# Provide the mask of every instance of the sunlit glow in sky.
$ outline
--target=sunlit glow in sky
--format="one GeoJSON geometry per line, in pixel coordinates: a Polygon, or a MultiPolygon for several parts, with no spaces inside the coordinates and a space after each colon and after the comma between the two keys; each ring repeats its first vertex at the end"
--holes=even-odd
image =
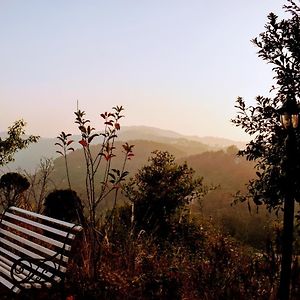
{"type": "Polygon", "coordinates": [[[120,105],[125,107],[123,125],[143,125],[167,129],[189,135],[226,137],[237,140],[250,139],[239,129],[234,127],[229,121],[237,114],[234,107],[236,96],[243,96],[250,104],[257,95],[268,95],[272,82],[271,67],[256,56],[257,48],[249,41],[263,31],[268,15],[271,11],[282,16],[288,16],[283,13],[282,6],[287,2],[276,0],[230,0],[226,1],[178,0],[112,0],[108,1],[46,0],[0,0],[0,97],[1,101],[0,120],[0,131],[5,131],[16,119],[23,118],[27,123],[27,132],[47,137],[55,137],[62,131],[75,133],[74,116],[77,101],[97,129],[101,129],[100,113],[110,110],[111,106],[120,105]]]}

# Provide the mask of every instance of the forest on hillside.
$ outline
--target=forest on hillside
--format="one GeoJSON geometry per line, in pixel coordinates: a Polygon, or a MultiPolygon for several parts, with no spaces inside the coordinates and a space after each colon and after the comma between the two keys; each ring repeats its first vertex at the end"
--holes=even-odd
{"type": "MultiPolygon", "coordinates": [[[[216,225],[220,227],[221,231],[232,236],[241,242],[260,249],[264,249],[266,240],[270,232],[271,221],[278,219],[263,209],[257,211],[255,206],[249,211],[248,206],[244,203],[233,204],[234,200],[234,195],[239,191],[245,191],[245,187],[248,181],[255,176],[255,172],[253,168],[254,164],[241,157],[237,157],[238,147],[232,146],[216,151],[204,151],[197,154],[187,155],[185,149],[168,144],[142,140],[134,140],[129,142],[135,145],[134,150],[135,157],[127,165],[127,170],[129,173],[129,177],[133,177],[138,170],[147,164],[147,161],[153,151],[157,150],[170,152],[176,158],[176,162],[180,164],[186,163],[195,170],[195,175],[203,178],[206,185],[216,186],[215,190],[209,192],[198,204],[193,206],[193,210],[197,213],[213,219],[216,225]]],[[[76,150],[68,155],[71,180],[78,194],[84,196],[85,192],[84,177],[84,159],[82,150],[76,150]]],[[[54,169],[51,175],[51,181],[56,188],[67,188],[67,183],[65,173],[63,158],[59,158],[54,161],[54,169]]],[[[121,142],[116,142],[116,158],[113,163],[112,168],[120,168],[122,163],[121,146],[121,142]]],[[[100,210],[104,210],[111,207],[113,199],[108,197],[100,210]]],[[[126,200],[124,195],[120,195],[119,200],[121,204],[126,200]]],[[[97,148],[97,146],[93,146],[92,150],[97,148]]]]}

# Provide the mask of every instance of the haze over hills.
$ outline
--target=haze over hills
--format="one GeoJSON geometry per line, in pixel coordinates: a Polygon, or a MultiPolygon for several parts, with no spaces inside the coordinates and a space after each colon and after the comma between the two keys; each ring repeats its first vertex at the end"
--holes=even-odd
{"type": "MultiPolygon", "coordinates": [[[[268,228],[264,225],[268,222],[268,217],[258,216],[251,218],[246,207],[233,208],[229,205],[233,200],[233,195],[239,190],[245,190],[245,184],[256,175],[252,163],[236,156],[237,149],[228,145],[233,145],[242,148],[244,144],[230,140],[210,137],[192,137],[179,134],[175,132],[142,126],[123,127],[116,143],[116,156],[112,161],[112,167],[120,169],[123,162],[122,143],[126,141],[130,144],[134,144],[134,158],[125,165],[130,178],[143,166],[147,164],[147,160],[154,150],[167,151],[175,156],[177,162],[181,164],[185,162],[195,170],[195,174],[204,178],[204,184],[219,186],[216,190],[210,192],[201,203],[202,213],[210,216],[223,228],[221,229],[242,241],[261,248],[267,232],[257,228],[268,228]]],[[[34,171],[37,167],[41,157],[54,157],[54,170],[51,176],[51,189],[68,188],[64,159],[56,153],[57,147],[55,146],[56,138],[50,139],[42,138],[39,143],[31,145],[29,149],[22,151],[16,155],[16,162],[9,164],[8,168],[2,168],[3,172],[13,171],[17,166],[28,171],[34,171]]],[[[75,151],[68,154],[69,173],[72,186],[81,198],[85,199],[85,167],[83,151],[78,141],[81,136],[73,136],[75,151]]],[[[110,207],[112,199],[108,196],[101,206],[104,210],[110,207]]],[[[95,143],[90,150],[95,154],[100,148],[95,143]]],[[[103,169],[101,167],[96,177],[101,181],[103,169]]],[[[121,195],[120,200],[124,200],[121,195]]]]}
{"type": "Polygon", "coordinates": [[[171,141],[185,139],[189,141],[194,141],[202,143],[207,145],[210,147],[221,148],[226,147],[231,145],[235,145],[239,148],[243,148],[245,146],[245,142],[238,141],[234,141],[229,139],[217,137],[213,137],[207,136],[203,137],[184,135],[178,133],[173,131],[161,129],[153,127],[143,126],[124,126],[121,131],[119,135],[120,140],[131,140],[136,139],[157,141],[162,142],[166,142],[166,139],[171,141]]]}
{"type": "MultiPolygon", "coordinates": [[[[133,176],[144,166],[148,164],[147,159],[155,154],[151,154],[154,150],[167,151],[175,157],[177,163],[181,164],[185,163],[195,171],[195,175],[203,178],[206,185],[218,186],[216,190],[209,192],[207,196],[201,201],[201,212],[198,212],[198,202],[195,203],[197,212],[211,217],[221,227],[223,231],[228,233],[242,241],[257,247],[263,247],[263,243],[264,239],[267,234],[267,226],[265,226],[270,217],[260,216],[256,216],[252,217],[249,213],[245,202],[237,207],[232,207],[233,195],[239,190],[244,191],[246,183],[255,176],[254,163],[248,161],[242,157],[236,157],[237,148],[233,146],[218,150],[212,149],[207,145],[191,141],[184,140],[187,144],[192,143],[200,147],[192,149],[196,154],[187,154],[187,150],[191,150],[191,146],[186,148],[181,145],[143,140],[138,140],[131,140],[129,144],[134,144],[134,156],[132,160],[128,161],[125,168],[129,173],[128,179],[133,176]]],[[[86,168],[83,155],[83,149],[72,152],[68,156],[69,174],[72,188],[76,190],[81,199],[85,199],[86,195],[85,184],[85,170],[86,168]]],[[[51,181],[56,189],[63,189],[68,187],[64,159],[61,157],[54,161],[54,170],[52,174],[51,181]]],[[[122,142],[119,141],[115,143],[116,149],[116,156],[111,160],[111,168],[121,169],[123,163],[122,142]]],[[[112,207],[113,199],[112,193],[101,204],[100,211],[103,212],[112,207]]],[[[105,162],[96,174],[97,182],[102,182],[105,162]]],[[[119,204],[126,200],[125,195],[119,194],[119,204]]],[[[99,148],[96,145],[91,147],[93,156],[99,148]]]]}
{"type": "MultiPolygon", "coordinates": [[[[118,141],[126,141],[134,144],[133,141],[142,140],[150,141],[167,144],[177,148],[178,152],[182,152],[182,156],[186,156],[201,153],[210,150],[217,150],[231,145],[235,145],[239,148],[244,148],[245,143],[229,140],[229,139],[213,137],[200,137],[183,135],[173,131],[144,126],[124,126],[118,134],[118,141]]],[[[32,171],[37,168],[41,159],[44,158],[56,158],[60,155],[55,151],[59,149],[55,144],[58,140],[55,138],[41,138],[38,143],[30,145],[28,148],[16,153],[15,157],[15,161],[5,166],[2,170],[3,172],[12,171],[20,168],[28,171],[32,171]]],[[[74,140],[73,147],[80,150],[81,146],[78,142],[80,139],[80,135],[73,135],[72,138],[74,140]]],[[[6,133],[0,133],[0,137],[4,137],[6,133]]]]}

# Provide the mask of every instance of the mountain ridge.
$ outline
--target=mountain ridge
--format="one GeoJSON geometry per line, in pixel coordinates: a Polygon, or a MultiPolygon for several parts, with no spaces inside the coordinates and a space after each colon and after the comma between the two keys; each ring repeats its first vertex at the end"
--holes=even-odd
{"type": "MultiPolygon", "coordinates": [[[[240,148],[244,147],[245,143],[231,140],[226,138],[190,136],[181,134],[174,131],[162,129],[154,127],[144,126],[124,126],[118,133],[118,140],[124,142],[136,141],[139,140],[156,142],[174,146],[178,148],[178,151],[182,151],[187,155],[201,153],[205,151],[218,150],[229,146],[234,145],[240,148]]],[[[42,158],[50,158],[55,159],[59,157],[59,154],[55,151],[59,149],[55,145],[57,138],[45,138],[41,137],[37,143],[31,145],[26,149],[24,149],[16,153],[15,157],[15,161],[10,163],[4,167],[2,171],[11,171],[19,169],[24,169],[28,171],[33,171],[38,167],[39,163],[42,158]]],[[[80,150],[81,146],[78,142],[81,138],[81,135],[72,135],[72,139],[74,140],[73,147],[80,150]]],[[[1,132],[0,137],[4,138],[6,134],[5,132],[1,132]]]]}
{"type": "Polygon", "coordinates": [[[143,133],[139,139],[150,139],[146,136],[152,135],[151,136],[172,138],[183,138],[189,140],[201,142],[210,146],[226,147],[232,145],[236,145],[239,149],[245,146],[246,142],[241,141],[237,141],[221,137],[206,136],[200,137],[196,135],[186,135],[175,132],[175,131],[163,129],[155,127],[139,125],[133,126],[123,126],[121,134],[120,133],[119,138],[123,140],[129,130],[130,133],[135,132],[139,134],[143,133]]]}

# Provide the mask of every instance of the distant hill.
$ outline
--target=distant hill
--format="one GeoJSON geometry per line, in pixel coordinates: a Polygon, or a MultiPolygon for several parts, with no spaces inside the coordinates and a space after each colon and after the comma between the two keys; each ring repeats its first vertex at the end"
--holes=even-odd
{"type": "MultiPolygon", "coordinates": [[[[135,145],[133,150],[134,156],[132,160],[127,162],[126,169],[129,173],[131,178],[142,167],[148,163],[147,161],[153,151],[156,150],[167,151],[174,155],[176,159],[179,163],[187,162],[189,166],[195,170],[197,176],[203,176],[206,184],[220,185],[220,187],[209,195],[209,200],[204,203],[205,210],[213,215],[222,208],[228,211],[229,205],[232,200],[232,194],[243,189],[245,185],[254,174],[253,164],[247,161],[243,158],[236,157],[237,148],[233,147],[216,151],[212,150],[206,145],[192,141],[184,140],[184,143],[177,143],[173,144],[142,140],[133,140],[129,143],[135,145]],[[192,144],[194,147],[187,146],[192,144]]],[[[81,149],[73,152],[68,155],[69,170],[72,186],[84,199],[85,191],[85,167],[83,151],[81,149]]],[[[58,157],[54,162],[55,169],[52,178],[52,180],[57,188],[67,188],[67,181],[64,161],[62,157],[58,157]]],[[[116,156],[112,161],[112,168],[120,169],[122,165],[124,155],[122,152],[122,141],[116,142],[116,156]]],[[[97,175],[97,179],[100,183],[103,179],[102,177],[103,167],[97,175]]],[[[90,148],[94,154],[98,151],[96,145],[90,148]]]]}
{"type": "MultiPolygon", "coordinates": [[[[124,126],[118,134],[118,140],[123,141],[135,141],[139,140],[163,143],[173,147],[182,152],[182,156],[185,156],[202,153],[206,151],[221,149],[230,145],[235,145],[239,148],[244,147],[244,143],[234,141],[226,139],[213,137],[206,137],[188,136],[177,133],[173,131],[160,129],[158,128],[143,126],[124,126]]],[[[30,145],[28,148],[16,153],[15,157],[15,161],[5,166],[1,171],[12,171],[18,169],[25,169],[28,171],[33,171],[38,167],[41,157],[56,159],[59,155],[55,152],[58,148],[55,145],[57,138],[41,138],[38,143],[30,145]]],[[[77,143],[80,139],[80,135],[75,135],[71,138],[76,141],[74,144],[74,149],[80,149],[81,145],[77,143]]],[[[0,137],[4,137],[6,133],[0,133],[0,137]]]]}
{"type": "MultiPolygon", "coordinates": [[[[123,155],[121,146],[124,140],[134,145],[134,157],[125,167],[130,172],[129,177],[131,177],[143,166],[147,164],[147,160],[154,150],[168,151],[175,156],[178,163],[185,162],[194,169],[197,176],[203,176],[205,184],[211,184],[220,186],[215,190],[209,193],[201,203],[202,210],[199,212],[211,217],[222,229],[241,241],[259,248],[263,248],[265,238],[268,233],[269,216],[261,215],[250,216],[245,203],[231,208],[230,204],[233,200],[233,195],[239,190],[244,190],[247,181],[255,176],[255,171],[252,163],[240,157],[236,157],[237,148],[232,147],[228,148],[229,145],[244,146],[240,143],[220,138],[203,137],[205,138],[184,136],[171,131],[160,130],[160,129],[140,126],[142,127],[123,127],[119,136],[119,140],[116,144],[117,155],[112,164],[112,168],[121,168],[123,155]]],[[[41,157],[54,157],[54,170],[51,181],[56,188],[67,188],[67,183],[64,159],[58,156],[55,145],[56,139],[42,139],[38,143],[32,145],[26,150],[22,151],[16,155],[17,162],[9,165],[10,169],[18,165],[32,171],[38,164],[41,157]]],[[[76,190],[81,198],[85,199],[85,168],[83,151],[80,144],[76,142],[74,146],[79,148],[68,155],[69,170],[72,188],[76,190]]],[[[110,207],[112,199],[108,197],[102,204],[102,208],[110,207]]],[[[101,182],[103,169],[97,175],[97,181],[101,182]]],[[[96,153],[98,146],[91,146],[92,151],[96,153]]],[[[72,136],[74,140],[78,141],[80,136],[72,136]]],[[[194,210],[197,211],[197,205],[194,210]]]]}
{"type": "MultiPolygon", "coordinates": [[[[186,156],[186,152],[174,146],[157,142],[141,140],[137,140],[133,141],[130,141],[130,144],[134,144],[134,150],[133,148],[134,155],[133,159],[127,162],[126,168],[130,173],[132,175],[140,168],[147,163],[148,158],[154,150],[168,151],[176,157],[182,157],[186,156]]],[[[80,190],[84,189],[83,185],[85,181],[85,168],[83,151],[81,149],[73,152],[68,155],[68,161],[71,181],[75,187],[76,187],[80,190]]],[[[53,176],[53,180],[58,187],[66,187],[67,182],[66,181],[65,165],[62,157],[58,157],[54,162],[55,170],[53,176]]],[[[112,159],[112,168],[121,168],[123,161],[124,155],[122,152],[122,142],[118,141],[115,145],[116,149],[116,157],[112,159]]],[[[99,149],[97,145],[91,147],[91,151],[94,156],[99,149]]],[[[101,177],[101,170],[99,176],[97,177],[101,177]]]]}
{"type": "Polygon", "coordinates": [[[246,144],[245,142],[235,141],[229,139],[214,137],[208,137],[210,136],[203,137],[184,135],[180,134],[176,132],[153,127],[143,126],[127,126],[129,127],[123,126],[120,134],[119,135],[120,140],[131,140],[136,139],[157,141],[165,143],[168,142],[172,143],[172,141],[181,140],[185,140],[199,142],[214,148],[222,148],[227,147],[231,145],[235,145],[239,148],[243,148],[246,144]]]}
{"type": "Polygon", "coordinates": [[[124,126],[120,132],[118,137],[122,140],[135,140],[139,139],[143,140],[162,141],[166,138],[171,139],[176,139],[185,137],[186,136],[180,134],[173,131],[160,129],[159,128],[144,126],[124,126]]]}
{"type": "Polygon", "coordinates": [[[235,141],[228,139],[223,138],[206,136],[207,137],[196,137],[190,136],[189,139],[203,143],[208,145],[212,147],[219,148],[224,148],[233,145],[237,146],[240,149],[244,148],[246,144],[246,142],[235,141]]]}
{"type": "MultiPolygon", "coordinates": [[[[142,166],[147,164],[148,159],[154,150],[167,151],[174,155],[176,159],[179,163],[187,162],[189,166],[193,168],[198,176],[203,176],[207,184],[221,185],[217,193],[228,205],[230,194],[244,188],[245,183],[254,175],[253,164],[247,161],[243,158],[236,157],[237,147],[232,147],[216,151],[205,145],[198,142],[178,139],[176,143],[165,143],[143,140],[131,140],[129,143],[134,145],[133,151],[134,155],[133,159],[127,162],[126,168],[132,177],[142,166]],[[226,192],[226,197],[223,196],[226,192]]],[[[73,152],[68,155],[68,161],[70,177],[73,186],[79,191],[84,193],[85,173],[85,167],[83,151],[81,149],[73,152]]],[[[54,162],[55,169],[53,175],[53,180],[58,188],[66,188],[67,184],[65,166],[63,157],[59,157],[54,162]]],[[[115,145],[116,149],[116,157],[112,159],[112,168],[120,169],[122,165],[124,156],[122,152],[122,142],[118,141],[115,145]]],[[[94,156],[100,148],[96,145],[90,148],[94,156]]],[[[100,170],[98,176],[99,182],[102,175],[100,170]]]]}
{"type": "MultiPolygon", "coordinates": [[[[245,185],[249,180],[255,176],[254,163],[248,161],[244,158],[236,156],[237,148],[231,147],[217,151],[209,150],[196,154],[187,154],[191,149],[188,147],[184,148],[181,144],[172,144],[143,140],[136,140],[129,143],[135,145],[134,150],[135,155],[132,160],[127,162],[126,169],[129,173],[129,177],[133,177],[140,168],[149,163],[147,161],[153,150],[157,150],[168,151],[176,157],[176,161],[180,164],[187,162],[188,166],[195,170],[195,175],[204,178],[204,184],[218,186],[216,190],[210,192],[200,203],[201,210],[199,212],[199,204],[195,202],[193,208],[196,212],[210,217],[226,232],[237,238],[239,240],[259,248],[263,247],[265,238],[267,234],[267,227],[268,217],[258,215],[253,217],[249,214],[245,204],[233,207],[230,205],[233,200],[233,194],[240,190],[245,190],[245,185]]],[[[72,188],[74,188],[82,199],[86,198],[85,185],[85,167],[82,150],[77,150],[68,156],[69,169],[72,188]]],[[[66,188],[67,184],[66,173],[63,159],[59,158],[54,161],[55,169],[52,178],[52,180],[57,188],[66,188]]],[[[116,156],[112,161],[112,167],[120,170],[122,162],[121,142],[116,142],[116,156]]],[[[106,208],[110,207],[113,200],[111,196],[105,199],[101,204],[101,211],[104,212],[106,208]]],[[[103,168],[96,174],[97,182],[103,181],[103,168]]],[[[197,142],[184,140],[186,143],[197,144],[197,142]]],[[[94,146],[90,149],[94,152],[98,149],[94,146]]],[[[124,195],[121,194],[119,200],[124,200],[124,195]]]]}

